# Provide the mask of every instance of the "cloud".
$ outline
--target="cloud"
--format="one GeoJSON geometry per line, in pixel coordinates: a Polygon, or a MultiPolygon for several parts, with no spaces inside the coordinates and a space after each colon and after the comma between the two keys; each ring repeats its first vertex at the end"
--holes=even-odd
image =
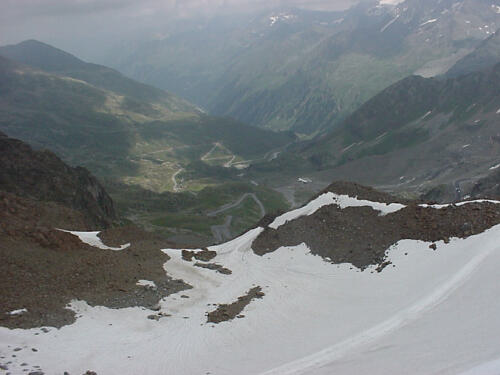
{"type": "Polygon", "coordinates": [[[283,6],[293,6],[310,9],[331,10],[344,9],[359,0],[138,0],[7,0],[1,0],[0,5],[0,13],[3,19],[14,17],[20,18],[41,16],[50,17],[71,16],[75,17],[110,12],[124,12],[129,15],[140,14],[147,14],[151,12],[159,12],[164,14],[173,15],[181,14],[185,15],[192,14],[235,11],[246,11],[283,6]]]}
{"type": "Polygon", "coordinates": [[[95,51],[103,51],[119,41],[138,39],[142,35],[152,35],[162,32],[162,28],[169,23],[172,19],[201,16],[226,15],[234,13],[254,12],[275,7],[295,7],[319,10],[332,10],[345,9],[361,0],[0,0],[0,45],[17,43],[26,39],[35,39],[43,41],[88,59],[98,58],[95,51]]]}

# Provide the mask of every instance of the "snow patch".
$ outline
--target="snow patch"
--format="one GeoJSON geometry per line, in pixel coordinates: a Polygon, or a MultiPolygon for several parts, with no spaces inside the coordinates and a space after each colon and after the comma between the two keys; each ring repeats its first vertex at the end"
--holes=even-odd
{"type": "Polygon", "coordinates": [[[467,145],[463,145],[462,148],[464,149],[469,147],[471,145],[469,144],[465,144],[467,145]]]}
{"type": "Polygon", "coordinates": [[[493,166],[490,168],[488,169],[493,170],[500,168],[500,164],[496,164],[498,165],[493,166]]]}
{"type": "Polygon", "coordinates": [[[278,21],[282,21],[291,20],[297,18],[297,16],[290,14],[280,13],[282,14],[274,15],[270,16],[269,18],[270,22],[270,26],[274,26],[278,21]]]}
{"type": "Polygon", "coordinates": [[[500,6],[493,4],[490,6],[492,7],[494,12],[498,14],[500,14],[500,6]]]}
{"type": "Polygon", "coordinates": [[[387,204],[385,203],[373,202],[366,200],[360,200],[356,198],[350,197],[347,195],[340,195],[330,192],[328,192],[321,195],[304,206],[295,210],[286,213],[276,218],[269,226],[271,229],[276,229],[288,222],[296,219],[302,216],[308,216],[314,213],[321,208],[328,205],[337,205],[342,209],[349,207],[361,207],[366,206],[371,207],[375,210],[379,211],[381,215],[384,215],[395,212],[405,207],[404,205],[396,203],[387,204]]]}
{"type": "MultiPolygon", "coordinates": [[[[330,205],[336,205],[343,209],[350,207],[370,207],[375,210],[380,212],[381,216],[396,212],[406,207],[407,206],[399,203],[389,203],[391,204],[370,201],[366,200],[361,200],[357,198],[346,195],[340,195],[330,192],[328,192],[321,195],[304,206],[300,208],[290,211],[276,218],[269,226],[271,229],[277,229],[288,222],[303,216],[308,216],[313,214],[321,208],[330,205]]],[[[428,208],[440,209],[452,206],[452,205],[459,206],[472,203],[489,203],[500,204],[500,201],[492,200],[476,200],[472,201],[465,201],[453,204],[444,204],[438,205],[420,204],[419,207],[428,208]]],[[[405,178],[403,175],[400,180],[405,178]]],[[[495,167],[499,168],[500,164],[495,167]]],[[[412,179],[410,183],[416,179],[412,179]]]]}
{"type": "Polygon", "coordinates": [[[420,27],[425,25],[427,24],[434,23],[439,19],[430,19],[430,20],[423,22],[420,26],[420,27]]]}
{"type": "Polygon", "coordinates": [[[421,204],[418,206],[425,208],[430,208],[439,209],[446,208],[451,206],[455,206],[459,207],[467,204],[478,203],[487,203],[500,204],[500,201],[493,200],[479,199],[480,200],[467,201],[463,201],[458,203],[442,204],[436,204],[432,205],[426,204],[421,204]]]}
{"type": "Polygon", "coordinates": [[[403,2],[405,0],[380,0],[379,3],[379,5],[397,5],[403,2]]]}
{"type": "Polygon", "coordinates": [[[72,231],[60,229],[57,228],[57,230],[68,233],[78,237],[82,242],[91,246],[94,247],[105,250],[120,251],[130,247],[130,243],[125,244],[119,247],[110,247],[104,244],[98,235],[100,231],[87,232],[77,231],[72,231]]]}
{"type": "Polygon", "coordinates": [[[155,289],[157,288],[156,284],[152,281],[146,280],[138,280],[138,283],[137,281],[136,285],[141,286],[148,288],[155,289]]]}
{"type": "Polygon", "coordinates": [[[433,111],[429,111],[421,118],[422,120],[429,116],[432,112],[433,111]]]}
{"type": "Polygon", "coordinates": [[[380,31],[381,32],[383,32],[397,20],[400,16],[399,13],[397,16],[390,21],[384,26],[382,28],[380,31]]]}
{"type": "Polygon", "coordinates": [[[21,308],[23,309],[14,310],[9,312],[8,314],[11,315],[19,315],[27,312],[29,311],[25,308],[21,308]]]}
{"type": "Polygon", "coordinates": [[[500,114],[500,109],[498,109],[496,113],[496,114],[500,114]]]}

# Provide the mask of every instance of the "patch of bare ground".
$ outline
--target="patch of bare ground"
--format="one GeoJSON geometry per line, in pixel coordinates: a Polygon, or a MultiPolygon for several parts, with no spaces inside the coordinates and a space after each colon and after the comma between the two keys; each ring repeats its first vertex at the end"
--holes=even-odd
{"type": "Polygon", "coordinates": [[[29,328],[45,326],[61,327],[75,321],[75,313],[65,307],[72,300],[83,300],[93,306],[100,305],[115,308],[138,306],[152,308],[163,297],[190,287],[181,280],[174,280],[166,275],[162,265],[169,259],[160,249],[173,246],[160,238],[136,228],[115,228],[103,233],[102,238],[112,244],[132,243],[129,249],[118,251],[102,250],[82,244],[76,236],[53,229],[58,228],[81,230],[88,230],[80,212],[52,203],[40,202],[0,192],[0,291],[0,325],[11,328],[29,328]],[[154,289],[136,285],[140,279],[151,280],[158,286],[154,289]],[[25,308],[27,313],[12,315],[8,312],[25,308]]]}
{"type": "Polygon", "coordinates": [[[235,318],[242,318],[245,316],[241,314],[245,307],[250,304],[252,300],[257,299],[263,298],[265,294],[262,292],[262,288],[260,286],[256,286],[248,291],[245,295],[241,296],[234,302],[230,304],[219,304],[216,310],[207,313],[207,323],[213,323],[217,324],[225,321],[229,321],[235,318]]]}
{"type": "Polygon", "coordinates": [[[193,265],[200,268],[210,269],[222,274],[228,275],[232,274],[232,271],[230,269],[226,268],[221,265],[214,263],[200,263],[198,262],[193,265]]]}
{"type": "Polygon", "coordinates": [[[208,262],[214,258],[215,258],[217,254],[215,251],[211,251],[207,249],[203,249],[199,251],[183,250],[182,251],[182,259],[186,261],[191,261],[194,259],[193,258],[199,261],[208,262]]]}

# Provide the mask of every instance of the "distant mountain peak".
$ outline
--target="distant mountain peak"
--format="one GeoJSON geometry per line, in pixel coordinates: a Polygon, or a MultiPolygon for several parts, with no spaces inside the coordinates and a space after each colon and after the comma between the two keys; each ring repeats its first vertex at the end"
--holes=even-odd
{"type": "Polygon", "coordinates": [[[11,45],[0,47],[1,55],[23,64],[33,66],[49,72],[59,71],[84,66],[86,63],[73,55],[43,42],[37,41],[39,40],[30,39],[15,45],[11,45]]]}

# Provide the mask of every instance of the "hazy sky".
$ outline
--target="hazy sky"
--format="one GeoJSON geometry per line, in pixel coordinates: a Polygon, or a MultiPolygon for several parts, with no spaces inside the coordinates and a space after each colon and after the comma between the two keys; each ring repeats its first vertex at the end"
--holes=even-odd
{"type": "Polygon", "coordinates": [[[293,6],[311,9],[338,10],[347,8],[360,0],[0,0],[0,45],[16,43],[28,39],[36,39],[53,44],[85,58],[93,58],[92,52],[121,39],[126,39],[147,32],[153,32],[158,25],[164,24],[173,18],[201,15],[228,14],[281,6],[293,6]]]}

